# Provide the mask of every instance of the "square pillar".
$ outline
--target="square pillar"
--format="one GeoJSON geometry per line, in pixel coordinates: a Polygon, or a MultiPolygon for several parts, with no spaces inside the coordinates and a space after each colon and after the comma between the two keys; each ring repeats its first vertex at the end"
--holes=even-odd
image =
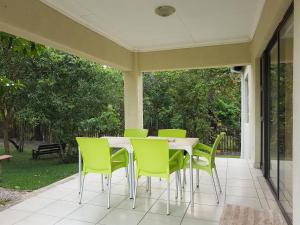
{"type": "Polygon", "coordinates": [[[125,128],[143,128],[143,76],[142,72],[136,70],[134,71],[128,71],[124,72],[124,108],[125,124],[125,128]]]}
{"type": "Polygon", "coordinates": [[[249,88],[249,136],[250,142],[249,146],[250,148],[250,152],[249,150],[251,163],[255,168],[260,168],[261,156],[261,114],[260,110],[261,106],[260,101],[261,101],[260,96],[261,95],[260,90],[261,89],[260,84],[260,58],[253,58],[251,68],[248,76],[249,88]]]}
{"type": "Polygon", "coordinates": [[[300,100],[299,102],[300,96],[300,37],[300,0],[295,0],[294,3],[294,59],[293,66],[294,64],[293,83],[293,224],[300,224],[300,178],[299,174],[300,168],[300,100]]]}

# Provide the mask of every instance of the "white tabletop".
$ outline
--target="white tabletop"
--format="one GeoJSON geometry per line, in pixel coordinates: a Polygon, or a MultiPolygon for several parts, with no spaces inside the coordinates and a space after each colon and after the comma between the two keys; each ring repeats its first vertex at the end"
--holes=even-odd
{"type": "MultiPolygon", "coordinates": [[[[192,154],[192,150],[195,145],[199,142],[199,139],[197,138],[164,138],[151,136],[147,138],[149,138],[158,139],[156,138],[164,139],[168,139],[169,141],[169,148],[172,149],[184,150],[188,152],[190,154],[192,154]]],[[[126,137],[118,137],[106,136],[102,138],[107,138],[109,143],[110,148],[111,147],[118,148],[126,148],[129,153],[132,153],[133,151],[132,146],[130,140],[130,138],[126,137]]]]}

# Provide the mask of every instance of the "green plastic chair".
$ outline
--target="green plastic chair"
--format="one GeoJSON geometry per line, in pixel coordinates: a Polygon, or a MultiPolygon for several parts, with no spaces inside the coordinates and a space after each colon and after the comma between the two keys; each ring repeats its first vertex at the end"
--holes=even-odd
{"type": "MultiPolygon", "coordinates": [[[[124,137],[133,138],[146,138],[148,135],[148,129],[129,128],[128,130],[128,128],[124,130],[124,137]]],[[[128,177],[128,168],[125,169],[126,177],[128,177]]],[[[121,150],[125,150],[123,147],[121,150]]]]}
{"type": "MultiPolygon", "coordinates": [[[[187,131],[183,129],[161,129],[159,130],[158,131],[158,135],[159,137],[174,138],[185,138],[187,133],[187,131]]],[[[184,151],[180,150],[172,150],[171,148],[170,153],[171,155],[178,151],[182,152],[181,153],[182,160],[183,162],[183,157],[184,151]]],[[[149,178],[149,183],[150,189],[151,191],[151,181],[149,178]]],[[[182,182],[186,182],[185,176],[184,177],[184,181],[182,182]]],[[[185,170],[184,173],[185,175],[185,170]]]]}
{"type": "Polygon", "coordinates": [[[161,137],[178,138],[185,138],[186,136],[186,132],[187,134],[186,130],[180,129],[161,129],[159,130],[158,131],[158,136],[161,137]]]}
{"type": "MultiPolygon", "coordinates": [[[[193,154],[194,156],[206,158],[208,160],[209,160],[211,151],[213,151],[212,147],[206,145],[201,143],[200,143],[196,145],[193,150],[193,154]]],[[[221,193],[222,191],[220,183],[218,174],[216,165],[215,164],[215,154],[213,156],[213,160],[214,164],[213,166],[217,180],[220,191],[221,193]]],[[[225,132],[221,132],[220,134],[222,138],[221,139],[219,143],[219,145],[221,141],[224,137],[226,133],[225,132]]],[[[217,148],[216,150],[215,148],[215,153],[216,153],[217,148]]],[[[216,148],[218,147],[217,145],[216,148]]],[[[198,180],[199,182],[199,179],[198,180]]],[[[199,187],[199,184],[198,185],[199,187]]]]}
{"type": "Polygon", "coordinates": [[[107,208],[111,208],[110,207],[111,179],[112,173],[118,169],[123,168],[128,166],[128,154],[126,150],[120,150],[114,154],[111,153],[111,149],[109,147],[108,140],[104,138],[75,137],[83,160],[83,179],[81,187],[79,204],[81,204],[82,197],[85,177],[89,173],[97,173],[101,174],[102,182],[102,191],[103,189],[103,174],[107,176],[108,182],[108,203],[107,208]]]}
{"type": "Polygon", "coordinates": [[[135,137],[146,138],[148,134],[148,129],[125,129],[124,133],[124,137],[135,137]]]}
{"type": "MultiPolygon", "coordinates": [[[[226,133],[222,132],[217,137],[212,147],[202,144],[197,144],[193,152],[192,164],[194,169],[195,169],[207,172],[211,177],[215,192],[217,201],[217,203],[219,203],[219,199],[215,183],[213,174],[213,170],[215,170],[218,184],[221,192],[221,187],[218,175],[216,171],[215,158],[216,151],[218,146],[226,133]]],[[[189,155],[187,155],[184,160],[184,168],[189,168],[189,155]]]]}
{"type": "Polygon", "coordinates": [[[152,177],[158,177],[166,179],[167,181],[168,198],[167,205],[167,215],[169,215],[170,185],[170,175],[176,171],[176,179],[179,179],[179,186],[176,184],[176,197],[178,197],[178,189],[180,188],[180,176],[178,172],[181,168],[181,160],[179,152],[175,153],[170,158],[169,153],[169,145],[167,140],[153,139],[147,139],[132,139],[131,141],[136,158],[136,183],[134,193],[133,209],[135,208],[137,188],[138,184],[138,180],[141,176],[152,177]]]}

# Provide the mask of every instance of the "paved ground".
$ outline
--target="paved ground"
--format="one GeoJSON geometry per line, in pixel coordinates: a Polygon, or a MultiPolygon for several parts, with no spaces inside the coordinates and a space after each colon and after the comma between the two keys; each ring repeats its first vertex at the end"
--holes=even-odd
{"type": "Polygon", "coordinates": [[[93,224],[104,225],[132,225],[136,224],[151,225],[161,224],[166,225],[171,224],[194,225],[198,224],[205,225],[217,225],[223,210],[223,206],[227,203],[253,207],[278,210],[276,203],[262,175],[261,171],[253,168],[249,165],[247,161],[239,159],[223,159],[217,158],[217,164],[223,192],[220,198],[220,204],[217,205],[210,178],[206,173],[200,173],[200,188],[195,188],[195,206],[190,208],[189,201],[189,188],[186,188],[182,199],[175,200],[175,182],[173,181],[171,187],[171,216],[165,215],[166,209],[166,186],[165,182],[158,179],[152,179],[152,192],[150,196],[145,190],[145,178],[139,182],[136,209],[131,209],[131,200],[128,199],[128,190],[124,170],[120,170],[114,173],[112,181],[112,192],[111,201],[112,207],[110,210],[106,209],[107,195],[107,189],[102,193],[100,189],[100,176],[92,174],[87,176],[83,197],[83,205],[78,205],[78,180],[75,178],[59,184],[54,185],[44,191],[39,191],[28,199],[5,210],[0,213],[0,225],[14,224],[19,225],[48,225],[52,224],[67,225],[89,225],[93,224]]]}

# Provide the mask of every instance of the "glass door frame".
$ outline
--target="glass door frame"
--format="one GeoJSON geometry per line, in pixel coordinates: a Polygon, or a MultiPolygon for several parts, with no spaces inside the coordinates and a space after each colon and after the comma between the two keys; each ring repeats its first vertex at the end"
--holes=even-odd
{"type": "MultiPolygon", "coordinates": [[[[292,225],[292,221],[284,209],[279,200],[280,188],[279,181],[280,183],[280,154],[278,149],[277,154],[277,177],[278,175],[277,184],[277,188],[273,187],[273,183],[270,179],[270,141],[270,134],[269,130],[270,126],[269,119],[270,121],[270,101],[269,103],[270,89],[269,85],[270,83],[270,56],[269,54],[273,46],[277,43],[278,45],[278,54],[277,58],[278,60],[277,65],[278,63],[277,73],[279,77],[280,69],[280,32],[283,27],[294,11],[294,4],[292,3],[274,33],[271,39],[263,53],[260,61],[261,65],[261,102],[261,159],[264,161],[261,161],[261,167],[263,174],[266,179],[281,210],[288,224],[292,225]]],[[[279,146],[277,142],[277,146],[279,150],[279,146]]],[[[279,84],[278,82],[278,88],[280,88],[279,84]]]]}

